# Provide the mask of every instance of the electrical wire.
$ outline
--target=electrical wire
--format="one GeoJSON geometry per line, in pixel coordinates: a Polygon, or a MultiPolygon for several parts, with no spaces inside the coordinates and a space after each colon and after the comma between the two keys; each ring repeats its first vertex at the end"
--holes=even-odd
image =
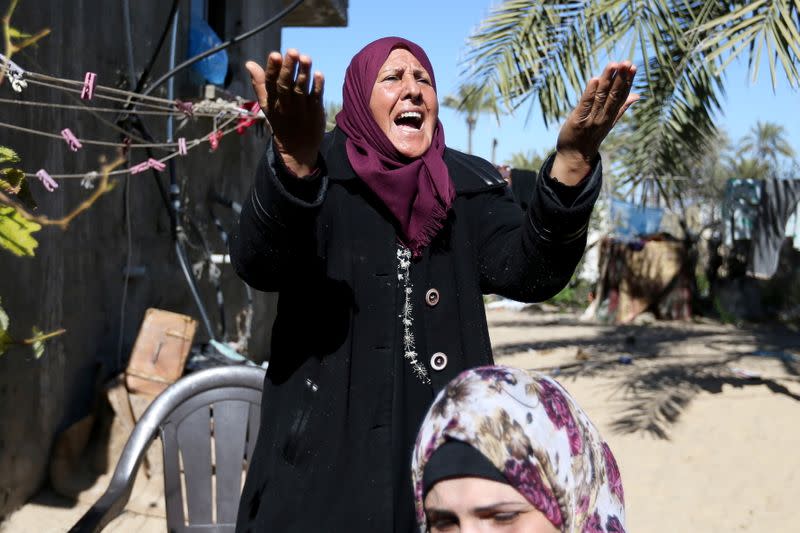
{"type": "Polygon", "coordinates": [[[302,4],[305,0],[295,0],[292,4],[288,6],[274,16],[263,23],[248,31],[234,37],[228,41],[224,42],[217,46],[199,54],[183,62],[163,75],[150,85],[142,94],[147,96],[166,81],[181,71],[199,61],[207,57],[225,49],[237,43],[245,40],[268,28],[275,23],[281,20],[302,4]]]}

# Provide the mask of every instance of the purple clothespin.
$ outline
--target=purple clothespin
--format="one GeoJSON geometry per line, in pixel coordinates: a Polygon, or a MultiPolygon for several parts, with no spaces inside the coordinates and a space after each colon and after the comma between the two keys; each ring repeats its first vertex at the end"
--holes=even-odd
{"type": "Polygon", "coordinates": [[[149,158],[147,161],[149,168],[152,168],[158,171],[162,171],[166,168],[164,163],[153,158],[149,158]]]}
{"type": "Polygon", "coordinates": [[[187,145],[186,140],[183,136],[178,139],[178,151],[179,155],[184,156],[188,155],[187,154],[187,145]]]}
{"type": "Polygon", "coordinates": [[[43,185],[48,192],[52,192],[59,187],[58,185],[45,169],[41,169],[35,173],[36,175],[43,185]]]}
{"type": "Polygon", "coordinates": [[[133,176],[133,174],[137,174],[146,170],[151,167],[150,166],[149,161],[145,161],[130,167],[130,172],[133,176]]]}
{"type": "Polygon", "coordinates": [[[182,112],[188,117],[193,117],[193,106],[192,102],[186,102],[176,99],[174,105],[178,110],[182,112]]]}
{"type": "Polygon", "coordinates": [[[61,131],[62,136],[68,145],[70,149],[74,152],[78,151],[78,149],[82,148],[82,145],[78,139],[74,135],[69,128],[66,128],[61,131]]]}
{"type": "Polygon", "coordinates": [[[96,73],[92,72],[86,72],[85,76],[84,83],[81,93],[81,99],[91,100],[93,96],[96,84],[96,73]]]}

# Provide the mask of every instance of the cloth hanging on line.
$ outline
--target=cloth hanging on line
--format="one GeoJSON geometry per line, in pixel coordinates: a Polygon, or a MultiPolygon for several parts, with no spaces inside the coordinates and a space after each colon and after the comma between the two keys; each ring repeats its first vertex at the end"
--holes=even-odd
{"type": "Polygon", "coordinates": [[[610,209],[612,227],[614,236],[624,239],[630,239],[645,235],[650,235],[658,232],[662,221],[664,210],[660,208],[652,207],[642,207],[616,199],[612,199],[610,209]]]}
{"type": "Polygon", "coordinates": [[[759,279],[770,279],[777,270],[780,250],[786,235],[786,226],[800,199],[800,180],[771,179],[763,181],[760,202],[758,208],[758,215],[753,226],[752,241],[748,263],[747,274],[759,279]]]}
{"type": "Polygon", "coordinates": [[[752,238],[754,223],[758,216],[761,199],[762,180],[752,179],[737,179],[727,180],[722,211],[723,218],[726,222],[724,228],[725,245],[732,247],[735,240],[748,240],[752,238]]]}

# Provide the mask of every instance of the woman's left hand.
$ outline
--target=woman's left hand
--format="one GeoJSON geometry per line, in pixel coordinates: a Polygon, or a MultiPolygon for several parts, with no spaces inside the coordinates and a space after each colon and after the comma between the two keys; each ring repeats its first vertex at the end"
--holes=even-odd
{"type": "Polygon", "coordinates": [[[570,114],[560,131],[556,147],[557,153],[550,175],[568,185],[575,185],[585,177],[591,169],[591,164],[597,155],[602,142],[628,107],[639,99],[639,95],[630,93],[637,68],[628,61],[610,63],[599,78],[595,77],[590,79],[577,105],[570,114]]]}

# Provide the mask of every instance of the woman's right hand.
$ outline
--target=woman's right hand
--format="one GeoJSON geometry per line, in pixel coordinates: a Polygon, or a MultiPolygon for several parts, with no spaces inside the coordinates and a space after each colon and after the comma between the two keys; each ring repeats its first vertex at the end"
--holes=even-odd
{"type": "Polygon", "coordinates": [[[322,98],[324,85],[324,78],[321,72],[315,72],[310,84],[311,58],[306,55],[301,55],[296,49],[289,49],[284,57],[278,52],[271,52],[267,59],[266,70],[252,60],[246,63],[257,99],[272,129],[275,145],[289,170],[298,176],[307,176],[315,170],[320,146],[324,134],[325,116],[322,98]]]}

